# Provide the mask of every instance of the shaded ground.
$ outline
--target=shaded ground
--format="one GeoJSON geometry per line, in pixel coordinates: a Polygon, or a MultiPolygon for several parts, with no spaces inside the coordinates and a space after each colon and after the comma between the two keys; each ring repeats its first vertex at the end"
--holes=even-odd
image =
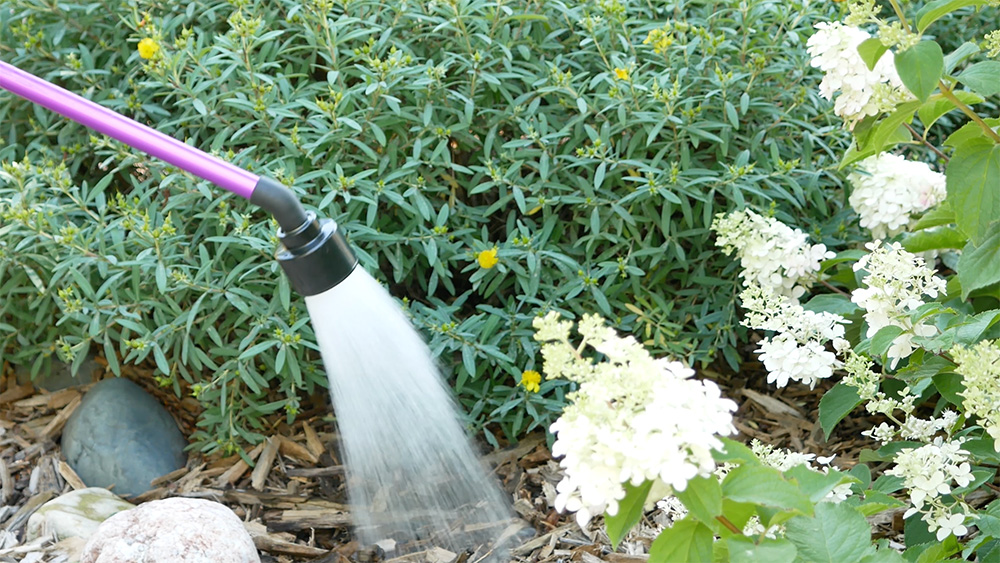
{"type": "MultiPolygon", "coordinates": [[[[479,554],[457,554],[436,549],[393,559],[390,554],[359,551],[349,532],[350,514],[346,503],[342,467],[336,457],[336,435],[325,396],[318,396],[291,428],[279,417],[273,417],[268,440],[246,453],[256,466],[251,467],[238,456],[205,458],[193,452],[186,467],[157,480],[153,490],[131,501],[135,503],[175,496],[212,499],[228,505],[246,524],[265,562],[421,561],[435,563],[473,563],[479,554]]],[[[56,543],[46,537],[30,543],[22,541],[28,516],[45,501],[84,485],[62,459],[58,443],[62,427],[79,402],[85,387],[50,393],[30,385],[18,386],[9,366],[4,366],[0,380],[0,562],[60,562],[83,545],[74,539],[56,543]]],[[[660,509],[648,514],[637,530],[614,554],[599,525],[582,531],[569,516],[557,514],[551,507],[560,474],[542,435],[533,435],[506,449],[489,454],[485,458],[515,501],[514,508],[530,527],[514,537],[513,562],[598,561],[621,562],[645,561],[649,545],[671,516],[660,509]]],[[[872,445],[859,434],[876,422],[865,416],[849,417],[826,442],[817,421],[818,401],[825,389],[812,390],[799,386],[776,390],[767,386],[759,366],[749,364],[742,374],[725,376],[711,372],[701,374],[719,381],[725,395],[740,404],[735,423],[744,441],[755,437],[769,444],[822,455],[838,454],[834,465],[846,470],[856,464],[860,450],[872,445]]],[[[186,435],[191,435],[199,408],[194,399],[180,399],[151,385],[152,375],[139,368],[125,368],[125,375],[158,397],[174,415],[186,435]]],[[[899,532],[899,516],[889,513],[877,522],[888,536],[899,532]]]]}

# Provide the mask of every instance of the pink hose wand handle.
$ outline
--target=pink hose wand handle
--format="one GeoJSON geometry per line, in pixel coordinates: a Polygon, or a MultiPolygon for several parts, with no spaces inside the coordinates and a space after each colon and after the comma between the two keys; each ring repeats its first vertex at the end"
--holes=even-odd
{"type": "Polygon", "coordinates": [[[315,214],[304,210],[293,192],[274,180],[256,175],[146,126],[0,60],[0,88],[35,103],[217,185],[260,206],[274,215],[281,227],[280,235],[284,248],[276,255],[296,289],[306,295],[321,293],[343,280],[357,264],[357,259],[332,220],[317,221],[315,214]]]}

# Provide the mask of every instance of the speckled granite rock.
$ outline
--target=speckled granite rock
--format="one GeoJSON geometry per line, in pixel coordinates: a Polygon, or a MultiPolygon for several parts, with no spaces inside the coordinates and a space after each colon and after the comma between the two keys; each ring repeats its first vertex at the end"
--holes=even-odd
{"type": "Polygon", "coordinates": [[[143,504],[132,510],[117,514],[104,522],[91,537],[82,552],[81,563],[260,563],[259,556],[251,538],[238,517],[229,509],[221,504],[201,499],[171,498],[143,504]]]}
{"type": "Polygon", "coordinates": [[[183,450],[187,443],[172,417],[155,398],[127,379],[116,378],[99,382],[85,395],[80,405],[66,423],[62,436],[62,449],[68,463],[88,486],[112,488],[115,493],[122,496],[138,495],[149,490],[151,480],[182,467],[188,458],[183,450]]]}
{"type": "Polygon", "coordinates": [[[106,489],[100,488],[86,488],[64,494],[44,504],[30,516],[27,525],[27,542],[44,535],[52,534],[57,541],[70,537],[89,538],[102,522],[116,513],[134,508],[134,506],[118,497],[106,489]]]}

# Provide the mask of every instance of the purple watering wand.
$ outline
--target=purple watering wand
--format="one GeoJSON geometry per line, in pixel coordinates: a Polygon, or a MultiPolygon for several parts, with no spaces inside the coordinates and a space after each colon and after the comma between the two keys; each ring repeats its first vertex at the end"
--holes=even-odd
{"type": "Polygon", "coordinates": [[[6,90],[199,177],[209,181],[259,206],[273,215],[281,227],[278,234],[282,246],[275,255],[297,292],[307,296],[323,293],[345,279],[357,264],[357,259],[336,223],[330,219],[317,219],[314,212],[306,212],[292,191],[273,179],[256,175],[206,153],[4,62],[0,60],[0,89],[6,90]]]}

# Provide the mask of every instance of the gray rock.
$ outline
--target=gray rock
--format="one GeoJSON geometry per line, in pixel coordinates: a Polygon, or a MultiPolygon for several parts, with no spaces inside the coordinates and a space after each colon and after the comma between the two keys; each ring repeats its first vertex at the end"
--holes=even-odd
{"type": "Polygon", "coordinates": [[[202,499],[170,498],[143,504],[136,508],[110,517],[94,533],[83,549],[80,563],[259,563],[260,559],[250,535],[239,518],[228,508],[218,503],[202,499]]]}
{"type": "Polygon", "coordinates": [[[134,506],[118,497],[106,489],[96,487],[72,491],[45,503],[29,517],[27,524],[26,539],[30,541],[42,536],[52,534],[57,541],[70,537],[77,537],[87,540],[104,520],[117,513],[134,508],[134,506]]]}
{"type": "Polygon", "coordinates": [[[115,493],[124,496],[138,495],[149,490],[151,480],[182,467],[187,457],[183,450],[187,443],[171,416],[152,396],[127,379],[115,378],[99,382],[84,397],[80,405],[67,422],[62,434],[62,450],[68,462],[87,486],[112,488],[115,493]]]}

